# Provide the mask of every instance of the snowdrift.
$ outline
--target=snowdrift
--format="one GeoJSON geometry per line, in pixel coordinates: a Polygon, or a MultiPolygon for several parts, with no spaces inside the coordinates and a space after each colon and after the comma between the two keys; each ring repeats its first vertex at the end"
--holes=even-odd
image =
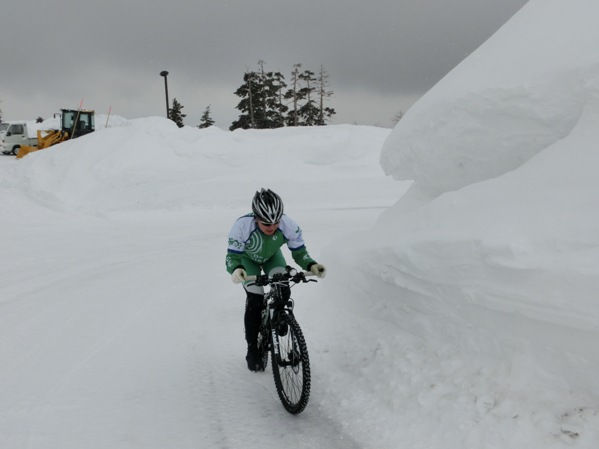
{"type": "Polygon", "coordinates": [[[385,172],[397,179],[414,181],[407,193],[381,216],[369,238],[356,238],[353,248],[330,249],[329,255],[343,261],[343,273],[351,273],[351,291],[360,290],[364,302],[355,303],[345,322],[365,316],[376,316],[376,326],[363,325],[359,335],[374,335],[377,342],[361,353],[353,367],[359,370],[370,405],[387,408],[404,429],[389,433],[394,419],[383,420],[376,430],[405,437],[410,447],[545,447],[569,445],[591,449],[599,439],[598,427],[599,367],[599,245],[598,178],[599,104],[599,51],[595,18],[599,16],[599,4],[591,1],[577,2],[576,8],[558,1],[531,1],[510,21],[412,107],[386,140],[380,159],[385,172]],[[401,409],[416,405],[428,416],[457,415],[456,419],[441,417],[423,442],[412,414],[401,409]],[[527,427],[533,437],[517,433],[527,427]],[[399,337],[387,339],[394,328],[399,337]],[[392,379],[389,390],[380,386],[392,379]]]}

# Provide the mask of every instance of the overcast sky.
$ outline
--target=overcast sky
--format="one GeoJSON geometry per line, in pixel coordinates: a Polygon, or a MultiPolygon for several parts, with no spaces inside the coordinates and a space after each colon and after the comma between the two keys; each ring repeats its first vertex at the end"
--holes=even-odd
{"type": "Polygon", "coordinates": [[[113,114],[131,118],[166,115],[164,80],[159,74],[167,69],[170,102],[174,97],[184,106],[185,124],[196,126],[208,104],[218,127],[227,129],[240,113],[235,108],[240,99],[232,93],[241,85],[245,69],[256,70],[258,60],[265,60],[265,69],[282,72],[288,80],[295,62],[316,73],[322,64],[329,75],[330,88],[335,92],[328,105],[338,111],[330,123],[355,123],[363,125],[391,126],[393,117],[403,111],[488,38],[525,4],[525,0],[339,0],[20,0],[5,3],[0,14],[0,105],[3,120],[47,118],[62,108],[77,108],[83,98],[83,107],[105,115],[111,107],[113,114]]]}

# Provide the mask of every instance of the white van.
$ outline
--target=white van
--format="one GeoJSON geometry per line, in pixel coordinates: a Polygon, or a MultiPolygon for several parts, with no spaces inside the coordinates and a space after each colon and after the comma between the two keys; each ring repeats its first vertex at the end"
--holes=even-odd
{"type": "Polygon", "coordinates": [[[8,121],[0,124],[0,143],[2,147],[1,149],[3,154],[16,154],[21,145],[37,147],[38,143],[37,134],[38,127],[35,126],[33,122],[19,121],[8,121]]]}
{"type": "Polygon", "coordinates": [[[3,142],[4,134],[5,136],[7,130],[10,125],[8,122],[0,122],[0,151],[2,151],[4,150],[3,146],[3,142]]]}

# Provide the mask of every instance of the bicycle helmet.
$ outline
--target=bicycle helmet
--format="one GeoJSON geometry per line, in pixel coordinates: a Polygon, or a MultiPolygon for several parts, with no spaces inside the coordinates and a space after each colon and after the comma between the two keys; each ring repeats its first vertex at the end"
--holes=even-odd
{"type": "Polygon", "coordinates": [[[279,222],[283,214],[284,207],[281,198],[275,193],[269,189],[263,188],[255,193],[252,203],[252,210],[256,218],[257,218],[265,223],[272,224],[279,222]]]}

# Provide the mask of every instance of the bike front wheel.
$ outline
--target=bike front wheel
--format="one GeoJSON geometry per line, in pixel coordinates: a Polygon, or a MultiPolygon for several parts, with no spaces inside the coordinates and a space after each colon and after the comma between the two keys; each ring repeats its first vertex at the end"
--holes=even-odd
{"type": "Polygon", "coordinates": [[[257,345],[260,356],[262,363],[262,370],[266,369],[268,362],[269,348],[269,344],[270,332],[265,326],[261,326],[260,332],[259,332],[257,340],[257,345]]]}
{"type": "Polygon", "coordinates": [[[274,379],[279,398],[287,411],[293,414],[299,414],[304,410],[308,403],[310,392],[310,366],[307,348],[303,334],[299,325],[292,315],[285,315],[281,320],[280,325],[271,331],[273,342],[271,349],[272,367],[274,379]]]}

